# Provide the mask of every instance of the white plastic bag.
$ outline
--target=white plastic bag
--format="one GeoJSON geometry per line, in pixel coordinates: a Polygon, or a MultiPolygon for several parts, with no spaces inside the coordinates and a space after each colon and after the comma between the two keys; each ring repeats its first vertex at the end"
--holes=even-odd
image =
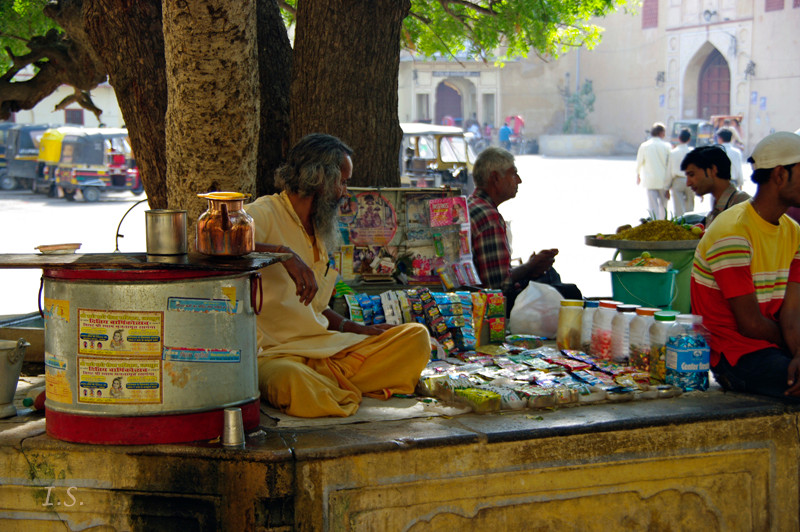
{"type": "Polygon", "coordinates": [[[509,331],[513,334],[526,334],[540,336],[548,338],[556,338],[560,306],[563,298],[557,290],[549,285],[530,281],[528,285],[517,297],[510,314],[509,323],[509,331]]]}

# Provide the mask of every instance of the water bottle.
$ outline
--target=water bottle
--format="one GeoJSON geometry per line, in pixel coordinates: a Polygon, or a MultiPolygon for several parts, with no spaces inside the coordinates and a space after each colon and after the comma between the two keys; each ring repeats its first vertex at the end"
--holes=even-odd
{"type": "Polygon", "coordinates": [[[556,339],[558,349],[580,350],[581,325],[583,310],[583,300],[578,300],[566,299],[561,301],[556,339]]]}
{"type": "Polygon", "coordinates": [[[611,360],[611,355],[612,320],[616,313],[616,308],[621,304],[619,301],[607,300],[601,300],[593,319],[591,342],[591,354],[595,357],[602,360],[611,360]]]}
{"type": "Polygon", "coordinates": [[[654,316],[660,309],[652,307],[637,307],[636,314],[630,324],[629,348],[630,354],[630,365],[635,368],[643,372],[649,373],[650,369],[650,337],[649,332],[650,328],[655,321],[654,316]]]}
{"type": "Polygon", "coordinates": [[[708,341],[708,332],[702,324],[702,317],[689,314],[683,314],[678,316],[676,320],[667,331],[666,354],[666,383],[680,387],[685,391],[704,391],[708,389],[709,382],[710,352],[708,341]]]}
{"type": "Polygon", "coordinates": [[[635,316],[635,312],[639,305],[629,304],[622,304],[617,306],[617,314],[612,318],[611,358],[614,362],[627,365],[630,357],[629,348],[630,323],[635,316]]]}
{"type": "Polygon", "coordinates": [[[591,354],[591,338],[593,321],[594,315],[598,307],[599,302],[595,300],[585,300],[581,325],[581,350],[587,354],[591,354]]]}
{"type": "Polygon", "coordinates": [[[666,353],[667,331],[672,324],[674,323],[679,312],[675,311],[659,311],[654,314],[654,322],[649,331],[650,341],[650,375],[653,379],[664,382],[666,378],[666,353]]]}

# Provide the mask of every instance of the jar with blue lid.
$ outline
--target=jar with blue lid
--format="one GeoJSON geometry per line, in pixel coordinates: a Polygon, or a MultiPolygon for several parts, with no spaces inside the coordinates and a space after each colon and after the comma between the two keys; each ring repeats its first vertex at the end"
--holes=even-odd
{"type": "Polygon", "coordinates": [[[708,389],[709,382],[710,352],[708,341],[708,332],[702,324],[702,316],[681,313],[667,331],[666,356],[666,383],[680,387],[685,391],[704,391],[708,389]]]}

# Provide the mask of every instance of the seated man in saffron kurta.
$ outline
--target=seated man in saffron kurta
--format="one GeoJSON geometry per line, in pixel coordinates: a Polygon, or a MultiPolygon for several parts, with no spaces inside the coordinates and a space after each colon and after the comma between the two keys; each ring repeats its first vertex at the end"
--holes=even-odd
{"type": "Polygon", "coordinates": [[[326,134],[312,134],[305,137],[289,151],[287,162],[276,171],[276,183],[282,193],[261,197],[245,207],[255,221],[256,251],[291,252],[294,256],[281,267],[269,267],[261,270],[264,289],[263,309],[257,320],[259,385],[263,396],[270,404],[288,414],[301,417],[348,416],[356,412],[363,396],[388,398],[395,394],[413,393],[420,374],[430,358],[430,338],[427,330],[422,324],[410,323],[396,326],[382,325],[366,326],[344,318],[328,306],[338,272],[329,267],[328,250],[337,248],[339,235],[337,215],[340,202],[347,197],[347,181],[353,173],[352,150],[339,139],[326,134]]]}

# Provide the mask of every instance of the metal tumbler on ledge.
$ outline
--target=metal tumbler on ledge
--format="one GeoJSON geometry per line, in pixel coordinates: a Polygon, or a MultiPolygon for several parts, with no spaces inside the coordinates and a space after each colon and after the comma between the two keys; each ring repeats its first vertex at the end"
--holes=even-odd
{"type": "Polygon", "coordinates": [[[182,210],[155,209],[145,211],[147,255],[184,255],[188,252],[187,233],[187,210],[182,210]]]}
{"type": "Polygon", "coordinates": [[[244,431],[242,413],[239,407],[224,409],[224,421],[222,439],[222,445],[229,447],[239,447],[243,446],[245,441],[244,436],[244,431]]]}

